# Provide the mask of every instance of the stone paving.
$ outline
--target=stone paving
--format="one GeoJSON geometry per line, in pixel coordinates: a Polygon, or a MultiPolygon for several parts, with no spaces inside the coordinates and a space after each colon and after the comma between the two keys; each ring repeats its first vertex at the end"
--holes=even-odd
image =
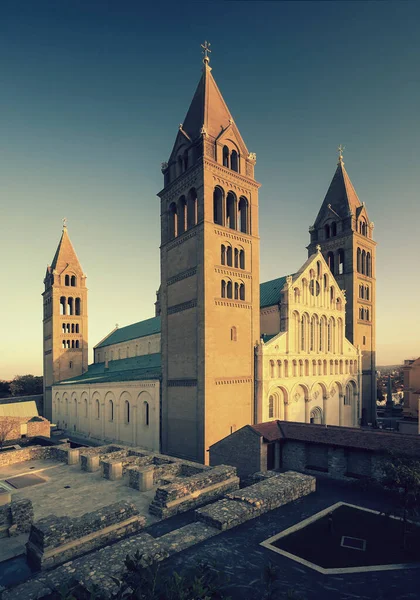
{"type": "Polygon", "coordinates": [[[125,478],[117,481],[110,481],[102,478],[101,472],[89,473],[82,471],[79,465],[70,466],[62,463],[43,460],[36,460],[0,468],[0,481],[25,473],[36,473],[46,479],[45,483],[17,490],[12,490],[12,497],[16,494],[23,498],[28,498],[32,500],[36,520],[52,515],[61,516],[76,517],[116,502],[124,500],[135,504],[141,514],[147,518],[147,524],[155,522],[156,518],[148,512],[149,505],[154,498],[156,487],[149,491],[141,493],[129,487],[125,478]]]}
{"type": "Polygon", "coordinates": [[[270,562],[278,567],[279,585],[279,593],[272,598],[287,598],[288,593],[293,592],[290,597],[299,600],[417,600],[420,596],[420,569],[374,572],[339,575],[323,575],[269,550],[259,545],[262,541],[339,501],[344,501],[376,510],[384,509],[383,499],[374,493],[360,492],[357,488],[345,483],[325,480],[318,478],[316,492],[272,511],[206,541],[166,560],[162,566],[162,575],[190,568],[199,561],[209,561],[229,576],[230,581],[227,593],[234,600],[261,600],[265,592],[262,582],[264,568],[270,562]]]}

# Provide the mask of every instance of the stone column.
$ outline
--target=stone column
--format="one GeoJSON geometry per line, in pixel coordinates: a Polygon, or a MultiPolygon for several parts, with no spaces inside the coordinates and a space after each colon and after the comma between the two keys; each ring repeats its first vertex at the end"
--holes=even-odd
{"type": "Polygon", "coordinates": [[[116,403],[115,405],[116,427],[115,425],[116,437],[117,441],[121,441],[120,438],[120,422],[121,418],[120,411],[120,407],[119,403],[116,403]]]}
{"type": "Polygon", "coordinates": [[[339,425],[342,426],[343,420],[343,408],[344,396],[343,394],[339,392],[338,394],[339,402],[339,425]]]}
{"type": "Polygon", "coordinates": [[[104,440],[105,438],[105,415],[106,409],[105,402],[102,402],[101,405],[101,439],[104,440]]]}
{"type": "Polygon", "coordinates": [[[328,395],[323,395],[323,424],[328,424],[328,395]]]}
{"type": "Polygon", "coordinates": [[[132,422],[132,442],[134,446],[136,446],[138,437],[137,435],[138,433],[138,407],[133,405],[132,410],[132,419],[130,419],[132,422]]]}
{"type": "Polygon", "coordinates": [[[305,423],[310,423],[310,405],[311,399],[309,398],[305,398],[305,423]]]}

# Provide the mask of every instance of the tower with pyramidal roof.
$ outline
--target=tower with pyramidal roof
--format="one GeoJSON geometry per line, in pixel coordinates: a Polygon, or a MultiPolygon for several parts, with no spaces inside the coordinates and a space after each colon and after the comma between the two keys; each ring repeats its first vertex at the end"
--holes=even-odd
{"type": "Polygon", "coordinates": [[[159,194],[161,201],[161,274],[160,303],[162,322],[162,452],[207,463],[209,446],[244,425],[254,422],[254,346],[259,338],[259,271],[258,192],[260,185],[254,178],[255,155],[249,152],[213,77],[209,63],[209,45],[204,43],[203,72],[185,119],[179,130],[168,162],[163,164],[164,188],[159,194]]]}
{"type": "Polygon", "coordinates": [[[50,420],[52,419],[52,385],[60,381],[80,375],[87,370],[88,362],[88,330],[86,278],[69,237],[65,220],[62,235],[52,263],[48,266],[44,282],[45,289],[43,293],[43,347],[44,379],[44,416],[50,420]]]}
{"type": "Polygon", "coordinates": [[[320,244],[322,252],[341,289],[346,291],[346,338],[356,346],[360,346],[362,353],[362,396],[363,400],[362,415],[362,424],[376,422],[376,260],[376,243],[373,239],[373,224],[370,220],[364,203],[360,201],[345,169],[342,150],[340,146],[337,168],[320,210],[314,224],[310,229],[310,243],[308,247],[308,256],[313,255],[316,245],[320,244]]]}

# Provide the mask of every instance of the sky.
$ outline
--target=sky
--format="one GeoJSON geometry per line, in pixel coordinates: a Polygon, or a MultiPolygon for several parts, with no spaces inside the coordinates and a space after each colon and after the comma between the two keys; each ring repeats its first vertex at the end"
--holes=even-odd
{"type": "Polygon", "coordinates": [[[167,160],[201,74],[201,42],[210,40],[212,72],[249,149],[257,154],[256,176],[260,183],[261,281],[296,272],[305,261],[309,227],[313,223],[336,168],[338,144],[345,145],[345,165],[361,201],[365,201],[377,243],[377,364],[395,364],[420,354],[419,199],[418,184],[418,148],[420,137],[420,2],[175,2],[37,1],[3,0],[0,6],[0,380],[28,373],[42,375],[42,291],[46,266],[52,261],[61,233],[63,217],[67,217],[69,234],[87,277],[89,292],[89,339],[90,349],[113,328],[154,316],[155,293],[159,286],[160,205],[156,195],[164,185],[159,165],[167,160]]]}

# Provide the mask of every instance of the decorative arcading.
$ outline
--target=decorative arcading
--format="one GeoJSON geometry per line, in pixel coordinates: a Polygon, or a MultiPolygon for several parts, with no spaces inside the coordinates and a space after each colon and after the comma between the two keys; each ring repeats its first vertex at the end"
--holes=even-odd
{"type": "Polygon", "coordinates": [[[193,299],[193,300],[178,304],[171,307],[168,307],[167,312],[168,314],[172,314],[186,310],[197,306],[197,299],[193,299]]]}
{"type": "Polygon", "coordinates": [[[182,234],[181,234],[180,238],[176,238],[176,240],[171,243],[167,244],[166,249],[168,251],[182,244],[193,237],[197,235],[197,231],[192,231],[191,233],[187,234],[186,233],[182,234]]]}
{"type": "MultiPolygon", "coordinates": [[[[261,186],[259,183],[253,179],[251,179],[240,174],[235,171],[229,170],[229,181],[223,177],[226,173],[226,167],[222,166],[217,163],[204,159],[204,166],[209,166],[215,178],[219,178],[225,181],[227,185],[232,185],[232,180],[236,180],[240,185],[245,186],[250,186],[257,189],[261,186]]],[[[249,188],[247,192],[245,187],[244,188],[245,193],[249,193],[249,188]]]]}
{"type": "MultiPolygon", "coordinates": [[[[231,239],[238,241],[242,243],[251,244],[252,240],[251,239],[240,237],[242,236],[232,234],[227,232],[226,228],[221,230],[215,228],[215,234],[231,239]]],[[[249,235],[251,234],[246,234],[249,235]]]]}
{"type": "Polygon", "coordinates": [[[168,202],[170,202],[174,198],[179,196],[184,195],[188,192],[191,187],[197,188],[198,165],[197,164],[195,171],[184,178],[183,175],[180,175],[176,182],[174,180],[174,187],[168,191],[165,195],[168,202]]]}
{"type": "Polygon", "coordinates": [[[238,277],[243,279],[247,279],[251,280],[252,279],[252,275],[248,274],[244,271],[238,268],[223,269],[218,267],[215,267],[215,272],[219,274],[235,277],[238,277]]]}
{"type": "Polygon", "coordinates": [[[239,302],[224,300],[215,300],[215,304],[219,306],[227,306],[231,307],[242,308],[251,309],[252,305],[243,301],[239,302]]]}
{"type": "Polygon", "coordinates": [[[197,270],[195,266],[194,268],[190,269],[179,274],[168,279],[167,284],[168,286],[173,284],[177,282],[192,276],[196,274],[197,270]]]}
{"type": "Polygon", "coordinates": [[[245,376],[247,377],[237,378],[223,378],[215,379],[216,386],[217,385],[227,385],[232,384],[251,383],[253,380],[253,378],[249,376],[245,376]]]}
{"type": "Polygon", "coordinates": [[[167,382],[167,386],[170,387],[196,387],[197,385],[197,380],[195,379],[175,379],[173,380],[168,380],[167,382]]]}

